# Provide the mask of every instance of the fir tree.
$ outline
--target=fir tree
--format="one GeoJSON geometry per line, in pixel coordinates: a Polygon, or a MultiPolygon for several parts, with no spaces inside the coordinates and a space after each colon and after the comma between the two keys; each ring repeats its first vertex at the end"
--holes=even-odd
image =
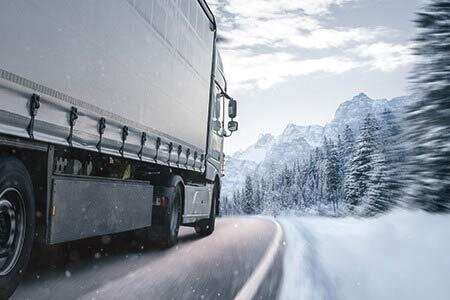
{"type": "Polygon", "coordinates": [[[260,182],[257,182],[253,198],[255,199],[253,200],[254,206],[254,213],[256,214],[260,214],[262,211],[262,196],[261,187],[259,183],[260,182]]]}
{"type": "Polygon", "coordinates": [[[243,200],[242,198],[243,204],[243,213],[246,214],[254,214],[255,212],[254,202],[253,199],[254,195],[253,188],[253,181],[251,176],[247,174],[245,181],[245,185],[243,191],[243,200]]]}
{"type": "Polygon", "coordinates": [[[343,139],[344,148],[343,153],[345,161],[348,161],[352,154],[355,141],[354,133],[353,132],[349,125],[346,125],[344,130],[343,139]]]}
{"type": "Polygon", "coordinates": [[[338,159],[338,153],[336,147],[333,142],[328,142],[326,149],[327,156],[326,157],[326,167],[325,172],[326,176],[327,190],[328,200],[332,203],[335,214],[337,209],[338,196],[338,192],[340,185],[340,171],[338,159]]]}
{"type": "Polygon", "coordinates": [[[370,175],[374,168],[374,157],[377,142],[376,137],[378,126],[376,120],[369,114],[365,119],[363,124],[360,130],[360,134],[357,141],[356,141],[352,156],[348,174],[346,180],[345,202],[349,207],[350,210],[354,210],[357,206],[368,205],[367,194],[371,179],[370,175]]]}
{"type": "Polygon", "coordinates": [[[389,110],[385,110],[381,115],[383,126],[380,134],[382,143],[380,145],[384,161],[385,169],[384,169],[386,189],[385,193],[387,201],[391,202],[388,206],[394,205],[398,198],[399,198],[401,181],[405,155],[404,145],[401,136],[401,129],[397,117],[389,110]]]}
{"type": "Polygon", "coordinates": [[[405,185],[409,201],[429,211],[450,211],[450,149],[449,145],[450,137],[450,13],[450,2],[446,0],[432,0],[418,16],[416,21],[419,31],[417,39],[415,53],[418,59],[418,63],[412,75],[412,80],[422,99],[413,104],[407,115],[407,131],[406,136],[411,150],[408,159],[408,177],[405,185]]]}
{"type": "Polygon", "coordinates": [[[266,181],[263,176],[260,180],[261,194],[260,210],[261,214],[266,208],[266,203],[268,202],[267,195],[268,190],[267,189],[267,181],[266,181]]]}
{"type": "Polygon", "coordinates": [[[346,172],[346,167],[347,161],[345,153],[346,146],[340,135],[338,135],[337,147],[336,152],[337,150],[337,161],[338,173],[337,171],[338,179],[338,187],[337,192],[336,203],[337,209],[338,207],[339,201],[344,198],[344,180],[346,172]]]}
{"type": "Polygon", "coordinates": [[[372,169],[369,175],[369,184],[367,192],[367,203],[368,205],[363,212],[368,215],[372,215],[383,212],[390,208],[391,204],[389,189],[390,188],[389,184],[390,180],[387,175],[387,166],[384,154],[383,155],[379,149],[375,149],[375,151],[372,157],[372,169]]]}
{"type": "Polygon", "coordinates": [[[233,192],[232,201],[232,205],[230,205],[230,213],[233,214],[241,214],[242,212],[242,207],[243,207],[241,194],[239,190],[234,190],[233,192]]]}

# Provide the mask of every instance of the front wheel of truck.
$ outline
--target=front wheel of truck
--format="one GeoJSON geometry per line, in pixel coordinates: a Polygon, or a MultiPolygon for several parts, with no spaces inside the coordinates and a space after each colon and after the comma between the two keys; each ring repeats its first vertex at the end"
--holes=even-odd
{"type": "Polygon", "coordinates": [[[0,158],[0,299],[7,299],[11,296],[18,285],[21,278],[28,263],[33,243],[35,223],[35,203],[32,183],[27,170],[21,161],[15,158],[8,157],[6,158],[0,158]]]}

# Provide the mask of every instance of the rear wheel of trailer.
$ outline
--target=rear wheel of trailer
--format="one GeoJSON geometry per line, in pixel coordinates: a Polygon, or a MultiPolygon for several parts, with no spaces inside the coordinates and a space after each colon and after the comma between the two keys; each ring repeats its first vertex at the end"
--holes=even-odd
{"type": "Polygon", "coordinates": [[[0,299],[6,299],[11,296],[18,284],[23,274],[29,259],[33,243],[35,223],[35,203],[32,183],[27,170],[21,161],[15,158],[9,157],[4,158],[0,158],[0,299]]]}

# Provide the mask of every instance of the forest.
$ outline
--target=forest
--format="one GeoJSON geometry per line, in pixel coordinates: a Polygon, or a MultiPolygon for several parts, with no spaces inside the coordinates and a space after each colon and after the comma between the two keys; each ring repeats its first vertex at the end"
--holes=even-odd
{"type": "Polygon", "coordinates": [[[380,120],[371,114],[367,115],[357,135],[347,125],[342,135],[338,136],[337,140],[325,139],[322,146],[315,149],[306,161],[296,161],[291,165],[285,164],[281,169],[275,165],[269,168],[269,172],[259,176],[255,173],[247,175],[244,187],[240,190],[234,191],[232,202],[225,199],[224,203],[236,203],[233,208],[229,205],[223,207],[225,213],[262,214],[276,214],[281,211],[289,211],[318,214],[336,214],[340,215],[354,213],[367,215],[383,211],[394,205],[400,185],[401,169],[405,151],[401,141],[399,119],[391,112],[387,110],[379,116],[380,120]]]}

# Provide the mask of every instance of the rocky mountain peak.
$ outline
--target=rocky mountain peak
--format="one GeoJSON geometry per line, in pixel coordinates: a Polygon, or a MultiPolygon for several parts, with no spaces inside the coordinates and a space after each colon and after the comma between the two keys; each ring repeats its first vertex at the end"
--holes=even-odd
{"type": "Polygon", "coordinates": [[[359,93],[359,94],[354,96],[351,101],[370,101],[373,100],[364,93],[359,93]]]}
{"type": "Polygon", "coordinates": [[[266,134],[260,134],[258,139],[255,145],[258,147],[263,147],[271,143],[272,143],[275,138],[272,134],[268,133],[266,134]]]}

